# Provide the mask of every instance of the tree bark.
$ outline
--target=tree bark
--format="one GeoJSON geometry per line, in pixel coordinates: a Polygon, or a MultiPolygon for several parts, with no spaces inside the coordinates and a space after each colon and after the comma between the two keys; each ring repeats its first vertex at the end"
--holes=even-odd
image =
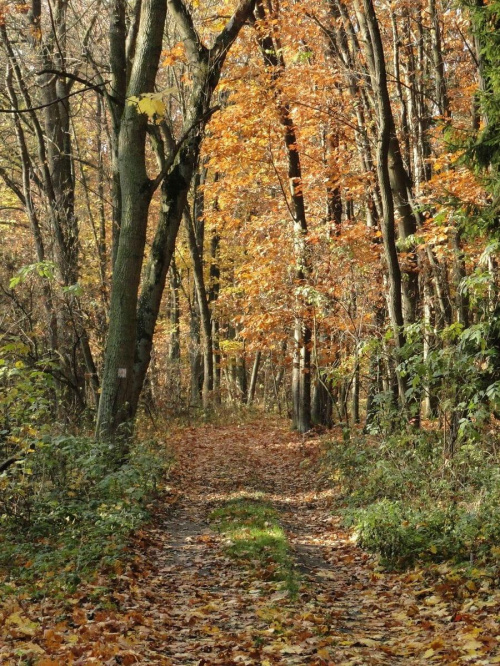
{"type": "MultiPolygon", "coordinates": [[[[134,364],[135,360],[138,322],[142,324],[137,311],[139,285],[144,252],[149,207],[153,191],[151,182],[147,174],[145,158],[147,119],[133,104],[126,104],[120,124],[118,143],[118,166],[120,178],[121,202],[121,214],[119,236],[113,274],[109,318],[109,325],[101,392],[96,429],[97,436],[112,435],[120,425],[130,420],[134,416],[139,394],[134,391],[134,364]]],[[[142,7],[136,52],[127,90],[127,97],[136,96],[153,91],[160,57],[166,13],[166,3],[162,0],[145,0],[142,7]]]]}
{"type": "Polygon", "coordinates": [[[214,383],[213,349],[212,336],[212,318],[210,309],[209,298],[205,284],[202,254],[203,248],[198,247],[193,221],[189,209],[185,209],[185,225],[187,231],[190,255],[193,266],[193,271],[197,301],[200,314],[201,328],[203,335],[203,361],[204,365],[203,376],[203,385],[202,394],[203,406],[205,409],[209,407],[211,401],[214,383]]]}
{"type": "MultiPolygon", "coordinates": [[[[372,0],[361,0],[362,12],[359,8],[360,2],[357,0],[358,14],[363,34],[365,50],[369,64],[371,80],[376,102],[378,127],[377,164],[377,173],[381,196],[383,213],[381,222],[389,288],[388,299],[389,314],[393,328],[397,351],[401,350],[405,343],[402,297],[402,282],[395,237],[395,215],[393,194],[391,183],[389,162],[391,150],[391,142],[394,126],[390,99],[388,91],[385,59],[379,27],[372,0]]],[[[400,400],[405,404],[406,383],[405,378],[398,373],[400,400]]]]}
{"type": "Polygon", "coordinates": [[[209,49],[203,45],[194,27],[192,18],[183,0],[142,0],[137,36],[134,40],[134,57],[126,97],[136,96],[153,91],[161,50],[167,3],[184,42],[194,78],[191,99],[187,108],[181,145],[173,147],[158,176],[151,181],[147,176],[145,158],[147,120],[133,105],[127,104],[120,123],[119,158],[121,197],[121,213],[120,234],[113,278],[108,339],[101,397],[96,430],[98,436],[110,436],[124,423],[134,418],[151,355],[154,330],[177,232],[186,203],[190,184],[197,165],[204,126],[209,119],[211,98],[219,79],[227,53],[254,7],[254,0],[241,0],[234,14],[209,49]],[[162,211],[145,274],[140,299],[138,294],[150,200],[154,189],[162,183],[162,211]]]}
{"type": "Polygon", "coordinates": [[[262,354],[260,350],[255,354],[248,391],[247,405],[250,406],[252,405],[254,401],[257,383],[258,375],[260,364],[262,354]]]}

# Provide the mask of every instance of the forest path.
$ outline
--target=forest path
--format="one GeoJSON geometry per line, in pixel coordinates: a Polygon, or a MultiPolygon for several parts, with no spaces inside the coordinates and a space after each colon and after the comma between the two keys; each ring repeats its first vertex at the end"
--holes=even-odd
{"type": "Polygon", "coordinates": [[[46,647],[52,639],[51,659],[43,656],[31,662],[42,666],[158,664],[164,666],[257,665],[348,666],[413,664],[498,664],[496,637],[477,632],[470,617],[478,608],[458,612],[463,605],[440,587],[429,587],[418,570],[404,574],[382,573],[374,568],[373,559],[356,547],[331,513],[331,484],[319,467],[321,443],[318,438],[304,438],[290,432],[286,424],[271,420],[239,425],[192,427],[175,432],[168,440],[176,452],[177,462],[155,524],[136,536],[133,561],[112,580],[102,575],[94,596],[82,595],[69,612],[73,634],[58,638],[58,625],[48,613],[44,637],[46,647]],[[218,533],[209,520],[212,511],[239,497],[256,495],[273,504],[286,531],[301,578],[298,594],[293,599],[264,567],[252,567],[227,555],[227,537],[218,533]]]}
{"type": "Polygon", "coordinates": [[[419,573],[393,574],[376,572],[371,557],[356,547],[331,513],[331,484],[319,468],[321,441],[291,433],[287,424],[265,421],[240,425],[192,427],[178,432],[169,442],[175,449],[178,462],[171,482],[174,507],[160,525],[147,554],[152,569],[132,586],[135,603],[121,606],[122,615],[140,608],[143,620],[128,633],[131,651],[140,664],[155,663],[169,666],[255,664],[355,666],[383,664],[495,663],[474,658],[478,634],[470,633],[466,622],[451,622],[456,606],[434,589],[426,588],[419,573]],[[252,569],[228,557],[224,549],[225,537],[210,529],[210,513],[232,499],[258,493],[278,510],[302,576],[299,594],[294,600],[262,570],[252,569]]]}

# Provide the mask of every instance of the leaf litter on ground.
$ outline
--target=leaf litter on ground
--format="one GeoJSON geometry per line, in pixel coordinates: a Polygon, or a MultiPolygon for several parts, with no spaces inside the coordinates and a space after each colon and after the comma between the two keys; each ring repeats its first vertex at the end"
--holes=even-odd
{"type": "MultiPolygon", "coordinates": [[[[463,581],[446,562],[430,571],[416,568],[402,573],[380,571],[376,559],[359,549],[331,511],[334,488],[320,465],[322,446],[319,436],[306,438],[289,432],[287,424],[270,420],[240,425],[190,427],[173,432],[170,441],[178,456],[168,490],[158,504],[156,521],[136,534],[128,561],[64,597],[31,598],[25,592],[4,597],[0,607],[0,661],[1,665],[35,664],[39,666],[70,665],[156,664],[166,666],[258,664],[262,665],[347,666],[389,664],[500,664],[500,594],[494,583],[477,572],[476,582],[463,581]],[[247,549],[253,565],[236,549],[227,529],[217,529],[214,521],[230,518],[229,507],[243,509],[243,521],[266,521],[278,537],[286,566],[277,561],[277,550],[247,549]],[[276,571],[282,565],[298,582],[292,595],[276,571]],[[248,506],[249,498],[259,506],[257,519],[248,506]]],[[[252,539],[251,528],[243,534],[252,539]]]]}

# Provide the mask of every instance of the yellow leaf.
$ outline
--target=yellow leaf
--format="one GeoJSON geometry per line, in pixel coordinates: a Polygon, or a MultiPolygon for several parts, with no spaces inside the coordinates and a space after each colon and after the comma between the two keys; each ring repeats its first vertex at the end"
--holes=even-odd
{"type": "Polygon", "coordinates": [[[478,635],[482,633],[482,629],[479,627],[472,627],[474,628],[468,630],[467,633],[463,634],[463,638],[470,639],[475,639],[478,635]]]}
{"type": "Polygon", "coordinates": [[[160,99],[154,99],[147,97],[143,97],[139,102],[137,106],[139,112],[147,115],[151,119],[155,117],[163,118],[166,112],[166,108],[164,102],[160,99]]]}
{"type": "Polygon", "coordinates": [[[393,613],[393,618],[400,621],[405,622],[409,620],[408,615],[404,612],[393,613]]]}
{"type": "Polygon", "coordinates": [[[38,624],[21,615],[18,613],[13,613],[5,620],[5,625],[13,627],[18,632],[27,636],[35,636],[38,626],[38,624]]]}
{"type": "Polygon", "coordinates": [[[478,641],[477,641],[473,639],[467,641],[467,642],[463,644],[463,648],[465,649],[469,652],[475,652],[483,648],[483,644],[478,641]]]}
{"type": "Polygon", "coordinates": [[[281,653],[284,654],[302,654],[304,649],[299,646],[293,646],[289,645],[291,646],[286,646],[281,649],[281,653]]]}
{"type": "Polygon", "coordinates": [[[333,571],[327,570],[319,570],[316,575],[327,579],[335,579],[338,577],[338,573],[333,571]]]}
{"type": "Polygon", "coordinates": [[[150,121],[157,121],[162,119],[166,113],[166,107],[161,97],[161,93],[145,93],[139,96],[132,96],[128,98],[128,104],[136,106],[138,113],[147,115],[150,121]]]}
{"type": "Polygon", "coordinates": [[[433,595],[425,599],[425,604],[428,605],[436,605],[440,603],[441,603],[441,599],[437,596],[435,595],[433,595]]]}
{"type": "Polygon", "coordinates": [[[380,645],[380,643],[379,642],[369,638],[361,638],[357,640],[357,643],[359,643],[362,645],[369,647],[376,647],[380,645]]]}
{"type": "Polygon", "coordinates": [[[36,654],[41,655],[45,654],[45,650],[40,646],[34,643],[30,642],[24,642],[16,645],[16,653],[19,655],[32,654],[36,654]]]}
{"type": "Polygon", "coordinates": [[[266,621],[271,621],[280,618],[283,612],[279,609],[274,607],[268,607],[266,608],[258,609],[255,614],[260,618],[266,621]]]}

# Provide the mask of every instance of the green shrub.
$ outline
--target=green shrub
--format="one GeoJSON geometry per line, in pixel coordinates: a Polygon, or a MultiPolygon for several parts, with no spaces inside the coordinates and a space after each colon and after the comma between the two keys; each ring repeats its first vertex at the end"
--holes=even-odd
{"type": "Polygon", "coordinates": [[[25,457],[0,475],[0,568],[9,569],[12,576],[28,580],[59,570],[60,579],[75,580],[103,564],[109,564],[119,557],[125,546],[127,535],[148,518],[148,506],[170,461],[165,451],[161,451],[154,442],[133,443],[127,463],[119,466],[114,462],[109,443],[98,442],[90,438],[63,435],[52,437],[48,436],[32,441],[25,457]]]}
{"type": "Polygon", "coordinates": [[[24,435],[38,429],[53,420],[56,401],[56,388],[54,379],[50,371],[54,369],[54,362],[49,359],[34,360],[29,358],[29,348],[21,342],[12,342],[0,348],[0,456],[5,456],[18,449],[18,445],[24,435]]]}
{"type": "Polygon", "coordinates": [[[364,548],[380,555],[382,564],[399,567],[410,565],[417,560],[439,561],[444,560],[493,562],[500,552],[498,545],[500,538],[500,471],[495,442],[476,442],[461,445],[453,459],[444,459],[438,433],[416,431],[389,438],[381,442],[369,437],[360,437],[348,443],[334,443],[329,446],[327,457],[342,491],[340,498],[346,523],[354,528],[357,541],[364,548]]]}
{"type": "Polygon", "coordinates": [[[336,477],[345,495],[343,499],[353,506],[359,506],[385,498],[398,499],[403,494],[414,493],[422,489],[426,484],[426,477],[421,473],[424,468],[428,471],[441,469],[442,454],[436,442],[438,438],[433,434],[423,437],[416,433],[394,435],[385,440],[378,441],[368,437],[353,438],[349,443],[333,443],[328,446],[327,457],[329,465],[336,470],[336,477]]]}
{"type": "Polygon", "coordinates": [[[438,561],[452,557],[465,557],[469,554],[468,532],[473,540],[477,534],[478,522],[472,519],[468,531],[464,529],[468,516],[453,509],[412,508],[399,501],[382,500],[362,509],[358,509],[351,514],[351,520],[355,524],[357,540],[362,547],[380,554],[384,564],[402,566],[412,564],[418,559],[430,559],[438,561]]]}

